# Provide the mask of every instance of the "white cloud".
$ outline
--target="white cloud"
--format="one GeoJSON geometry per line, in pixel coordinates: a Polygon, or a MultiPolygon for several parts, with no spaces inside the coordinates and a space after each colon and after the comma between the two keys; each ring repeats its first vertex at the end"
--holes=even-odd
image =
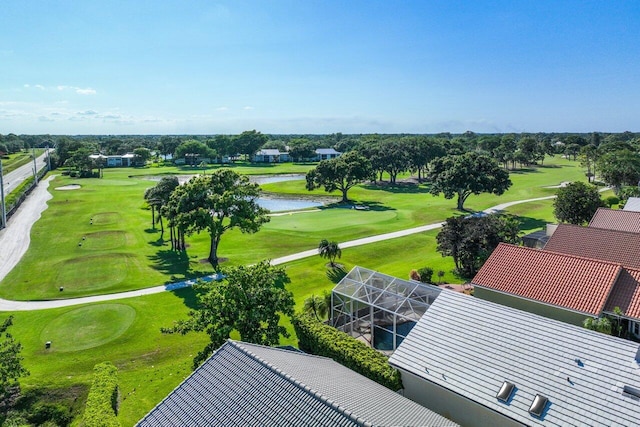
{"type": "Polygon", "coordinates": [[[229,107],[224,106],[216,108],[216,111],[226,111],[229,109],[227,108],[229,107]]]}
{"type": "Polygon", "coordinates": [[[76,113],[79,115],[84,116],[98,115],[97,114],[99,113],[93,110],[87,110],[85,111],[76,113]]]}
{"type": "Polygon", "coordinates": [[[36,88],[42,90],[46,90],[46,89],[43,85],[37,84],[33,86],[36,88]]]}
{"type": "Polygon", "coordinates": [[[89,88],[81,89],[83,88],[75,88],[76,93],[82,95],[94,95],[97,93],[95,89],[89,88]]]}
{"type": "Polygon", "coordinates": [[[247,110],[252,110],[255,108],[251,106],[246,106],[242,109],[247,110]]]}

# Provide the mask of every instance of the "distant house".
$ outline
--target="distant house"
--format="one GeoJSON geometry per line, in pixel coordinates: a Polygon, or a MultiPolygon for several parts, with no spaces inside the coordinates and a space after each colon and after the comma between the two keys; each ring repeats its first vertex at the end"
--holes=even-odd
{"type": "Polygon", "coordinates": [[[275,163],[286,162],[290,161],[289,153],[285,152],[281,152],[277,149],[262,149],[252,156],[252,162],[263,163],[275,163]]]}
{"type": "Polygon", "coordinates": [[[229,340],[137,424],[141,427],[178,426],[200,427],[211,426],[380,426],[455,426],[455,423],[327,358],[314,356],[295,351],[262,346],[229,340]]]}
{"type": "Polygon", "coordinates": [[[123,155],[104,155],[100,154],[94,155],[90,155],[89,157],[95,160],[102,160],[105,167],[128,167],[136,165],[135,164],[134,160],[136,155],[132,153],[128,153],[123,155]]]}
{"type": "Polygon", "coordinates": [[[328,160],[333,159],[338,157],[342,154],[341,152],[337,152],[335,149],[331,148],[320,148],[315,150],[316,157],[315,160],[317,161],[328,160]]]}
{"type": "Polygon", "coordinates": [[[390,358],[389,363],[401,371],[405,396],[465,426],[640,426],[640,353],[639,344],[451,291],[443,291],[390,358]]]}
{"type": "Polygon", "coordinates": [[[589,223],[589,227],[592,227],[631,232],[640,233],[640,212],[629,210],[616,210],[605,208],[598,208],[596,212],[589,223]]]}
{"type": "Polygon", "coordinates": [[[629,197],[624,206],[623,210],[627,211],[631,211],[640,212],[640,198],[638,197],[629,197]]]}

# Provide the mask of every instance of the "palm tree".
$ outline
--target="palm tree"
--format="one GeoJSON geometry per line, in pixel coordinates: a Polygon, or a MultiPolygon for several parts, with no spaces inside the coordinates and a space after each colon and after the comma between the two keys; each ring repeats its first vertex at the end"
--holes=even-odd
{"type": "Polygon", "coordinates": [[[303,309],[305,313],[314,315],[319,322],[326,318],[328,312],[329,306],[327,302],[327,295],[329,295],[329,302],[330,300],[330,295],[325,291],[323,296],[312,294],[310,298],[305,299],[303,309]]]}
{"type": "Polygon", "coordinates": [[[341,250],[338,245],[338,243],[334,241],[330,242],[326,239],[323,239],[320,243],[318,247],[318,251],[320,256],[329,260],[331,267],[335,267],[335,258],[341,258],[341,250]]]}

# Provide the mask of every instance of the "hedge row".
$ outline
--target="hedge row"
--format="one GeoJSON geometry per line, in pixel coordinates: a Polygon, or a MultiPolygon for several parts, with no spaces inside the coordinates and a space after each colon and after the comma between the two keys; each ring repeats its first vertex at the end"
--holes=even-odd
{"type": "Polygon", "coordinates": [[[317,355],[328,357],[345,366],[390,389],[396,391],[402,388],[400,373],[389,365],[386,357],[377,351],[347,334],[320,322],[307,314],[298,314],[292,320],[299,342],[299,347],[304,351],[317,355]]]}
{"type": "Polygon", "coordinates": [[[117,413],[118,386],[117,377],[117,368],[109,362],[105,362],[95,366],[92,385],[88,395],[83,421],[84,427],[119,427],[120,424],[116,417],[117,413]]]}

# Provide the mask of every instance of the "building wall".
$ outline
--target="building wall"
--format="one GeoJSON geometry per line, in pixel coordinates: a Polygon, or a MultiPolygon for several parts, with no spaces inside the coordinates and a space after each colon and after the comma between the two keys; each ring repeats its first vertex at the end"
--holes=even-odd
{"type": "Polygon", "coordinates": [[[400,369],[404,391],[404,396],[427,408],[432,410],[464,427],[485,427],[489,426],[518,427],[523,425],[516,421],[466,398],[408,372],[400,369]]]}
{"type": "Polygon", "coordinates": [[[479,286],[474,286],[474,296],[481,299],[494,302],[503,305],[532,313],[578,326],[582,326],[582,322],[588,317],[587,315],[539,303],[525,299],[493,291],[479,286]]]}

